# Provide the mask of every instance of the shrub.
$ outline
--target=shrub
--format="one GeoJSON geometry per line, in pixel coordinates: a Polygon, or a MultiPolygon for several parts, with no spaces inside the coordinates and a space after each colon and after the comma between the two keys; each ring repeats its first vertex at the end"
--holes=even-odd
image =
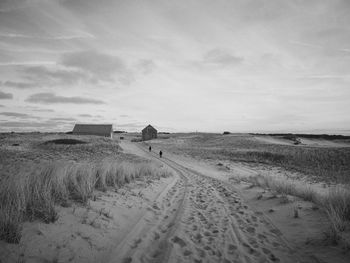
{"type": "Polygon", "coordinates": [[[43,144],[61,144],[70,145],[80,144],[84,144],[88,143],[80,140],[72,139],[58,139],[54,140],[47,141],[43,144]]]}

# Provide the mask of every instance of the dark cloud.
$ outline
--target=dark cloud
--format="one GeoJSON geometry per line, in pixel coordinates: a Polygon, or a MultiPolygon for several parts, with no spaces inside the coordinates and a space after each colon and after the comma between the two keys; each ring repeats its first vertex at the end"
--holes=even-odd
{"type": "Polygon", "coordinates": [[[29,88],[34,88],[38,87],[38,84],[36,83],[17,82],[9,81],[4,81],[6,82],[2,82],[1,85],[4,86],[14,88],[24,89],[29,88]]]}
{"type": "Polygon", "coordinates": [[[27,78],[38,84],[32,84],[36,85],[61,84],[74,84],[87,77],[84,73],[79,70],[66,69],[56,68],[52,69],[47,67],[41,66],[28,66],[23,69],[23,73],[25,74],[27,78]]]}
{"type": "Polygon", "coordinates": [[[79,114],[80,117],[94,117],[92,115],[88,114],[79,114]]]}
{"type": "Polygon", "coordinates": [[[23,128],[27,130],[29,129],[36,128],[45,128],[47,129],[62,128],[62,126],[67,127],[69,127],[73,124],[64,122],[50,121],[51,120],[47,121],[40,122],[26,121],[0,121],[0,127],[13,128],[23,128]]]}
{"type": "Polygon", "coordinates": [[[24,5],[27,1],[25,0],[1,0],[0,3],[0,11],[5,12],[5,11],[9,11],[20,7],[24,5]]]}
{"type": "Polygon", "coordinates": [[[68,121],[69,122],[76,121],[76,119],[75,118],[71,118],[67,117],[69,118],[59,117],[55,117],[57,118],[52,118],[49,120],[54,121],[68,121]]]}
{"type": "Polygon", "coordinates": [[[129,115],[123,114],[122,115],[118,115],[123,118],[130,117],[129,115]]]}
{"type": "Polygon", "coordinates": [[[10,117],[25,118],[31,118],[40,119],[39,117],[26,114],[22,113],[12,112],[1,112],[0,115],[10,117]]]}
{"type": "Polygon", "coordinates": [[[0,105],[0,107],[5,107],[2,105],[0,105]]]}
{"type": "Polygon", "coordinates": [[[73,68],[78,69],[91,75],[95,78],[104,80],[111,81],[116,74],[119,80],[130,79],[131,77],[131,73],[122,59],[116,56],[106,54],[95,51],[90,50],[88,51],[84,51],[68,53],[64,54],[61,60],[62,65],[73,68]]]}
{"type": "MultiPolygon", "coordinates": [[[[24,121],[26,122],[16,121],[2,121],[0,123],[2,127],[23,127],[27,128],[42,127],[47,127],[47,123],[34,122],[30,122],[24,121]]],[[[53,124],[49,125],[52,126],[53,126],[53,124]]]]}
{"type": "Polygon", "coordinates": [[[13,99],[13,95],[11,93],[7,93],[0,91],[0,99],[13,99]]]}
{"type": "Polygon", "coordinates": [[[72,97],[58,96],[53,93],[39,93],[29,96],[26,100],[27,102],[38,103],[48,104],[55,103],[59,103],[84,104],[104,104],[104,102],[100,100],[87,98],[81,97],[72,97]]]}
{"type": "Polygon", "coordinates": [[[238,65],[242,63],[244,58],[233,55],[228,51],[224,49],[213,49],[204,54],[203,58],[203,62],[206,64],[214,65],[223,67],[233,65],[238,65]]]}

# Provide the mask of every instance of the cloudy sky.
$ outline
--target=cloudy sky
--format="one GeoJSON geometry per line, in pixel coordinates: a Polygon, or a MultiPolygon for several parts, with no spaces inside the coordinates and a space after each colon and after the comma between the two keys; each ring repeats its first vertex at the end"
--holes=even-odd
{"type": "Polygon", "coordinates": [[[350,1],[346,0],[175,0],[119,0],[0,0],[0,131],[18,131],[25,130],[66,131],[71,129],[74,123],[113,123],[116,130],[139,130],[149,123],[164,131],[219,131],[228,130],[233,132],[294,131],[333,131],[339,133],[350,128],[350,1]]]}

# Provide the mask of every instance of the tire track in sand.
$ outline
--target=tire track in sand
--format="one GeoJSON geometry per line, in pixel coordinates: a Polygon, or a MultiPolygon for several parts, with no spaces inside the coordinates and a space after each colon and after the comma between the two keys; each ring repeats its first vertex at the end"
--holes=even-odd
{"type": "Polygon", "coordinates": [[[290,247],[281,236],[280,232],[265,220],[261,214],[253,212],[242,200],[233,187],[228,184],[213,178],[201,174],[185,167],[167,158],[159,158],[153,153],[154,158],[158,159],[172,169],[178,177],[176,184],[172,186],[164,197],[155,204],[152,210],[152,215],[148,219],[148,224],[143,225],[144,229],[131,235],[132,241],[118,251],[119,255],[114,262],[237,262],[249,263],[258,262],[316,262],[307,257],[303,258],[294,251],[290,247]]]}

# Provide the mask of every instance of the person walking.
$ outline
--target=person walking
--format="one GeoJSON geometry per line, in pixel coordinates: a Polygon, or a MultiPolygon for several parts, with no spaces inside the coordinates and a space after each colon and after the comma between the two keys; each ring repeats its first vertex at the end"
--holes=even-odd
{"type": "Polygon", "coordinates": [[[152,149],[150,145],[149,147],[149,151],[150,153],[152,149]]]}
{"type": "Polygon", "coordinates": [[[162,151],[160,149],[159,155],[161,159],[162,157],[162,151]]]}

